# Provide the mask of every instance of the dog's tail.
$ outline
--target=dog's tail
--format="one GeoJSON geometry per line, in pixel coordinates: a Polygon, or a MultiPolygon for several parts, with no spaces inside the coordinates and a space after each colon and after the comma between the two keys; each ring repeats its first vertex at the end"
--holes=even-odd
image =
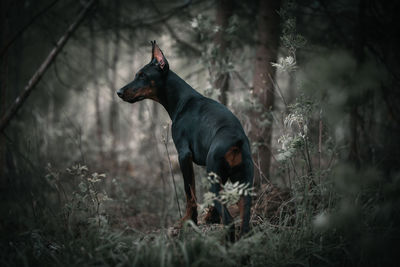
{"type": "Polygon", "coordinates": [[[240,140],[236,142],[235,142],[233,146],[231,146],[225,154],[224,157],[226,161],[229,165],[232,168],[242,164],[243,157],[242,154],[242,148],[243,142],[244,141],[240,140]]]}

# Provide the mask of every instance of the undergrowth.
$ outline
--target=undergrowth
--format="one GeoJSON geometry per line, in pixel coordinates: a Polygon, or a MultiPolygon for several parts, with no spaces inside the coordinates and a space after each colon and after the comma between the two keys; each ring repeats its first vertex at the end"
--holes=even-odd
{"type": "Polygon", "coordinates": [[[109,178],[104,175],[90,172],[86,166],[76,165],[64,171],[59,171],[49,165],[47,169],[47,174],[42,176],[42,199],[30,198],[30,201],[8,196],[9,200],[19,202],[18,206],[13,207],[13,216],[3,221],[2,227],[11,230],[2,234],[1,250],[3,251],[1,260],[2,266],[38,265],[85,266],[97,265],[104,266],[214,266],[223,264],[225,266],[279,266],[321,264],[332,263],[332,255],[344,255],[344,249],[340,241],[333,246],[325,245],[334,236],[323,234],[315,229],[313,221],[318,210],[326,209],[326,199],[319,198],[320,202],[315,210],[315,195],[320,197],[326,186],[321,184],[306,193],[294,193],[287,201],[293,204],[293,210],[289,212],[282,212],[275,222],[265,218],[262,222],[253,220],[253,231],[233,244],[226,242],[223,228],[219,227],[214,228],[203,225],[186,224],[182,230],[172,235],[170,228],[151,232],[142,232],[130,227],[124,229],[114,228],[109,219],[114,211],[106,206],[113,207],[112,202],[118,200],[109,198],[101,186],[109,178]],[[16,217],[25,219],[25,223],[15,230],[16,217]]]}

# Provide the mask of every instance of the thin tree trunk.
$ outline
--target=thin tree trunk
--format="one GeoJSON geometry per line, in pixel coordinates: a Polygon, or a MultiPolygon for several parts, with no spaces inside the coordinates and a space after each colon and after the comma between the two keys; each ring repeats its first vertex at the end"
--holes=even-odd
{"type": "MultiPolygon", "coordinates": [[[[7,53],[2,53],[0,57],[0,114],[1,116],[5,113],[6,109],[5,110],[6,102],[6,83],[8,75],[7,74],[8,66],[7,53]]],[[[6,12],[8,8],[9,1],[0,1],[0,46],[1,48],[5,47],[8,31],[8,18],[6,12]]],[[[0,183],[2,189],[5,182],[3,176],[5,173],[5,162],[6,144],[4,135],[0,132],[0,183]]]]}
{"type": "MultiPolygon", "coordinates": [[[[111,65],[111,73],[110,86],[111,100],[109,114],[109,127],[112,140],[112,146],[110,151],[111,155],[111,159],[116,159],[115,150],[117,146],[118,134],[118,128],[117,130],[119,118],[117,103],[116,98],[116,94],[117,86],[116,88],[117,76],[117,65],[119,58],[120,40],[119,23],[120,1],[116,0],[114,4],[116,23],[115,35],[114,46],[114,51],[112,60],[111,65]]],[[[114,163],[119,164],[116,160],[114,163]]]]}
{"type": "MultiPolygon", "coordinates": [[[[287,104],[290,105],[295,103],[296,99],[297,84],[296,79],[296,73],[294,72],[290,73],[289,74],[289,81],[287,97],[287,104]]],[[[286,108],[288,108],[287,106],[286,108]]]]}
{"type": "Polygon", "coordinates": [[[96,40],[94,30],[94,19],[92,19],[90,25],[91,47],[91,63],[92,79],[94,87],[95,95],[94,99],[95,109],[95,131],[99,152],[98,157],[100,165],[104,162],[103,148],[103,135],[101,115],[100,108],[100,91],[97,77],[98,75],[96,63],[96,40]]]}
{"type": "MultiPolygon", "coordinates": [[[[360,123],[358,109],[361,103],[358,103],[359,99],[352,98],[350,101],[350,139],[350,149],[348,158],[350,162],[354,164],[356,168],[359,168],[361,163],[360,157],[359,144],[359,130],[360,123]]],[[[365,32],[364,28],[365,22],[365,10],[366,6],[365,4],[365,0],[360,0],[358,7],[358,21],[354,30],[357,36],[353,51],[357,60],[357,68],[360,68],[364,61],[365,57],[364,49],[365,41],[365,32]]]]}
{"type": "MultiPolygon", "coordinates": [[[[129,75],[128,80],[133,80],[135,73],[137,65],[136,66],[135,56],[136,48],[133,41],[134,40],[134,36],[132,34],[129,38],[131,44],[130,44],[128,50],[129,48],[129,75]]],[[[140,122],[143,122],[142,109],[143,101],[141,101],[135,105],[131,105],[132,114],[137,114],[137,118],[140,122]]],[[[136,120],[137,119],[132,115],[130,124],[131,122],[132,127],[134,127],[136,120]]]]}
{"type": "MultiPolygon", "coordinates": [[[[271,62],[276,62],[279,42],[279,31],[280,20],[277,12],[280,7],[280,0],[268,0],[259,2],[259,12],[257,24],[258,32],[258,41],[256,51],[255,69],[253,79],[253,95],[259,102],[261,109],[252,111],[252,127],[250,133],[251,140],[257,143],[260,160],[260,169],[263,175],[269,178],[269,173],[271,158],[272,119],[270,115],[274,105],[274,86],[272,80],[268,76],[275,77],[275,69],[271,66],[271,62]]],[[[259,179],[255,179],[255,185],[261,183],[261,176],[259,179]]]]}
{"type": "MultiPolygon", "coordinates": [[[[216,19],[216,23],[220,30],[216,33],[214,41],[215,45],[219,47],[217,60],[219,60],[222,64],[227,58],[227,54],[230,44],[226,37],[226,30],[229,25],[229,19],[231,18],[233,11],[232,0],[218,0],[217,5],[216,19]]],[[[227,96],[227,92],[229,88],[229,73],[225,72],[217,73],[216,81],[215,79],[214,83],[214,87],[220,89],[219,101],[226,106],[228,101],[227,96]]],[[[221,70],[217,70],[218,72],[221,70]]]]}
{"type": "Polygon", "coordinates": [[[97,0],[93,0],[87,4],[79,14],[75,21],[71,24],[63,36],[59,40],[49,54],[45,60],[29,81],[24,89],[1,119],[0,122],[0,132],[2,132],[8,125],[11,120],[17,112],[21,107],[37,84],[40,81],[44,74],[55,59],[56,57],[65,45],[73,33],[75,31],[86,16],[88,11],[97,0]]]}

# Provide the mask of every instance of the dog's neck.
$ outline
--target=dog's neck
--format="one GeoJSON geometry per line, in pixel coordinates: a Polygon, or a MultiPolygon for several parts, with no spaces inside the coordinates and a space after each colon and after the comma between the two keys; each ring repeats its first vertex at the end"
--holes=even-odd
{"type": "Polygon", "coordinates": [[[174,121],[177,115],[180,111],[188,99],[192,97],[201,96],[198,92],[194,90],[194,89],[175,73],[170,70],[166,78],[165,87],[162,91],[164,91],[160,98],[160,102],[164,107],[168,113],[172,121],[174,121]]]}

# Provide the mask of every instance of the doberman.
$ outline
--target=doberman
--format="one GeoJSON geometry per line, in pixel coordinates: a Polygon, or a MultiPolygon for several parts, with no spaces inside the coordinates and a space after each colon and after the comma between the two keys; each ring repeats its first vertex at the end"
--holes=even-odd
{"type": "MultiPolygon", "coordinates": [[[[152,46],[152,57],[150,62],[138,71],[133,81],[117,91],[118,96],[131,104],[146,99],[151,99],[163,105],[172,120],[172,137],[179,155],[179,162],[184,181],[184,186],[187,202],[185,215],[182,221],[190,219],[197,224],[197,208],[195,190],[195,180],[192,162],[206,167],[208,173],[212,172],[218,175],[223,184],[229,179],[234,182],[253,184],[253,164],[249,142],[239,120],[223,105],[202,95],[196,91],[175,73],[169,69],[169,63],[154,40],[152,46]]],[[[218,201],[214,201],[214,207],[211,208],[206,216],[206,222],[219,222],[221,218],[224,225],[230,225],[233,220],[228,210],[218,201]]],[[[241,235],[249,231],[249,225],[251,202],[251,196],[241,196],[238,204],[241,218],[241,235]]],[[[217,195],[221,188],[220,183],[212,183],[210,191],[217,195]]],[[[232,240],[232,225],[230,236],[232,240]]]]}

